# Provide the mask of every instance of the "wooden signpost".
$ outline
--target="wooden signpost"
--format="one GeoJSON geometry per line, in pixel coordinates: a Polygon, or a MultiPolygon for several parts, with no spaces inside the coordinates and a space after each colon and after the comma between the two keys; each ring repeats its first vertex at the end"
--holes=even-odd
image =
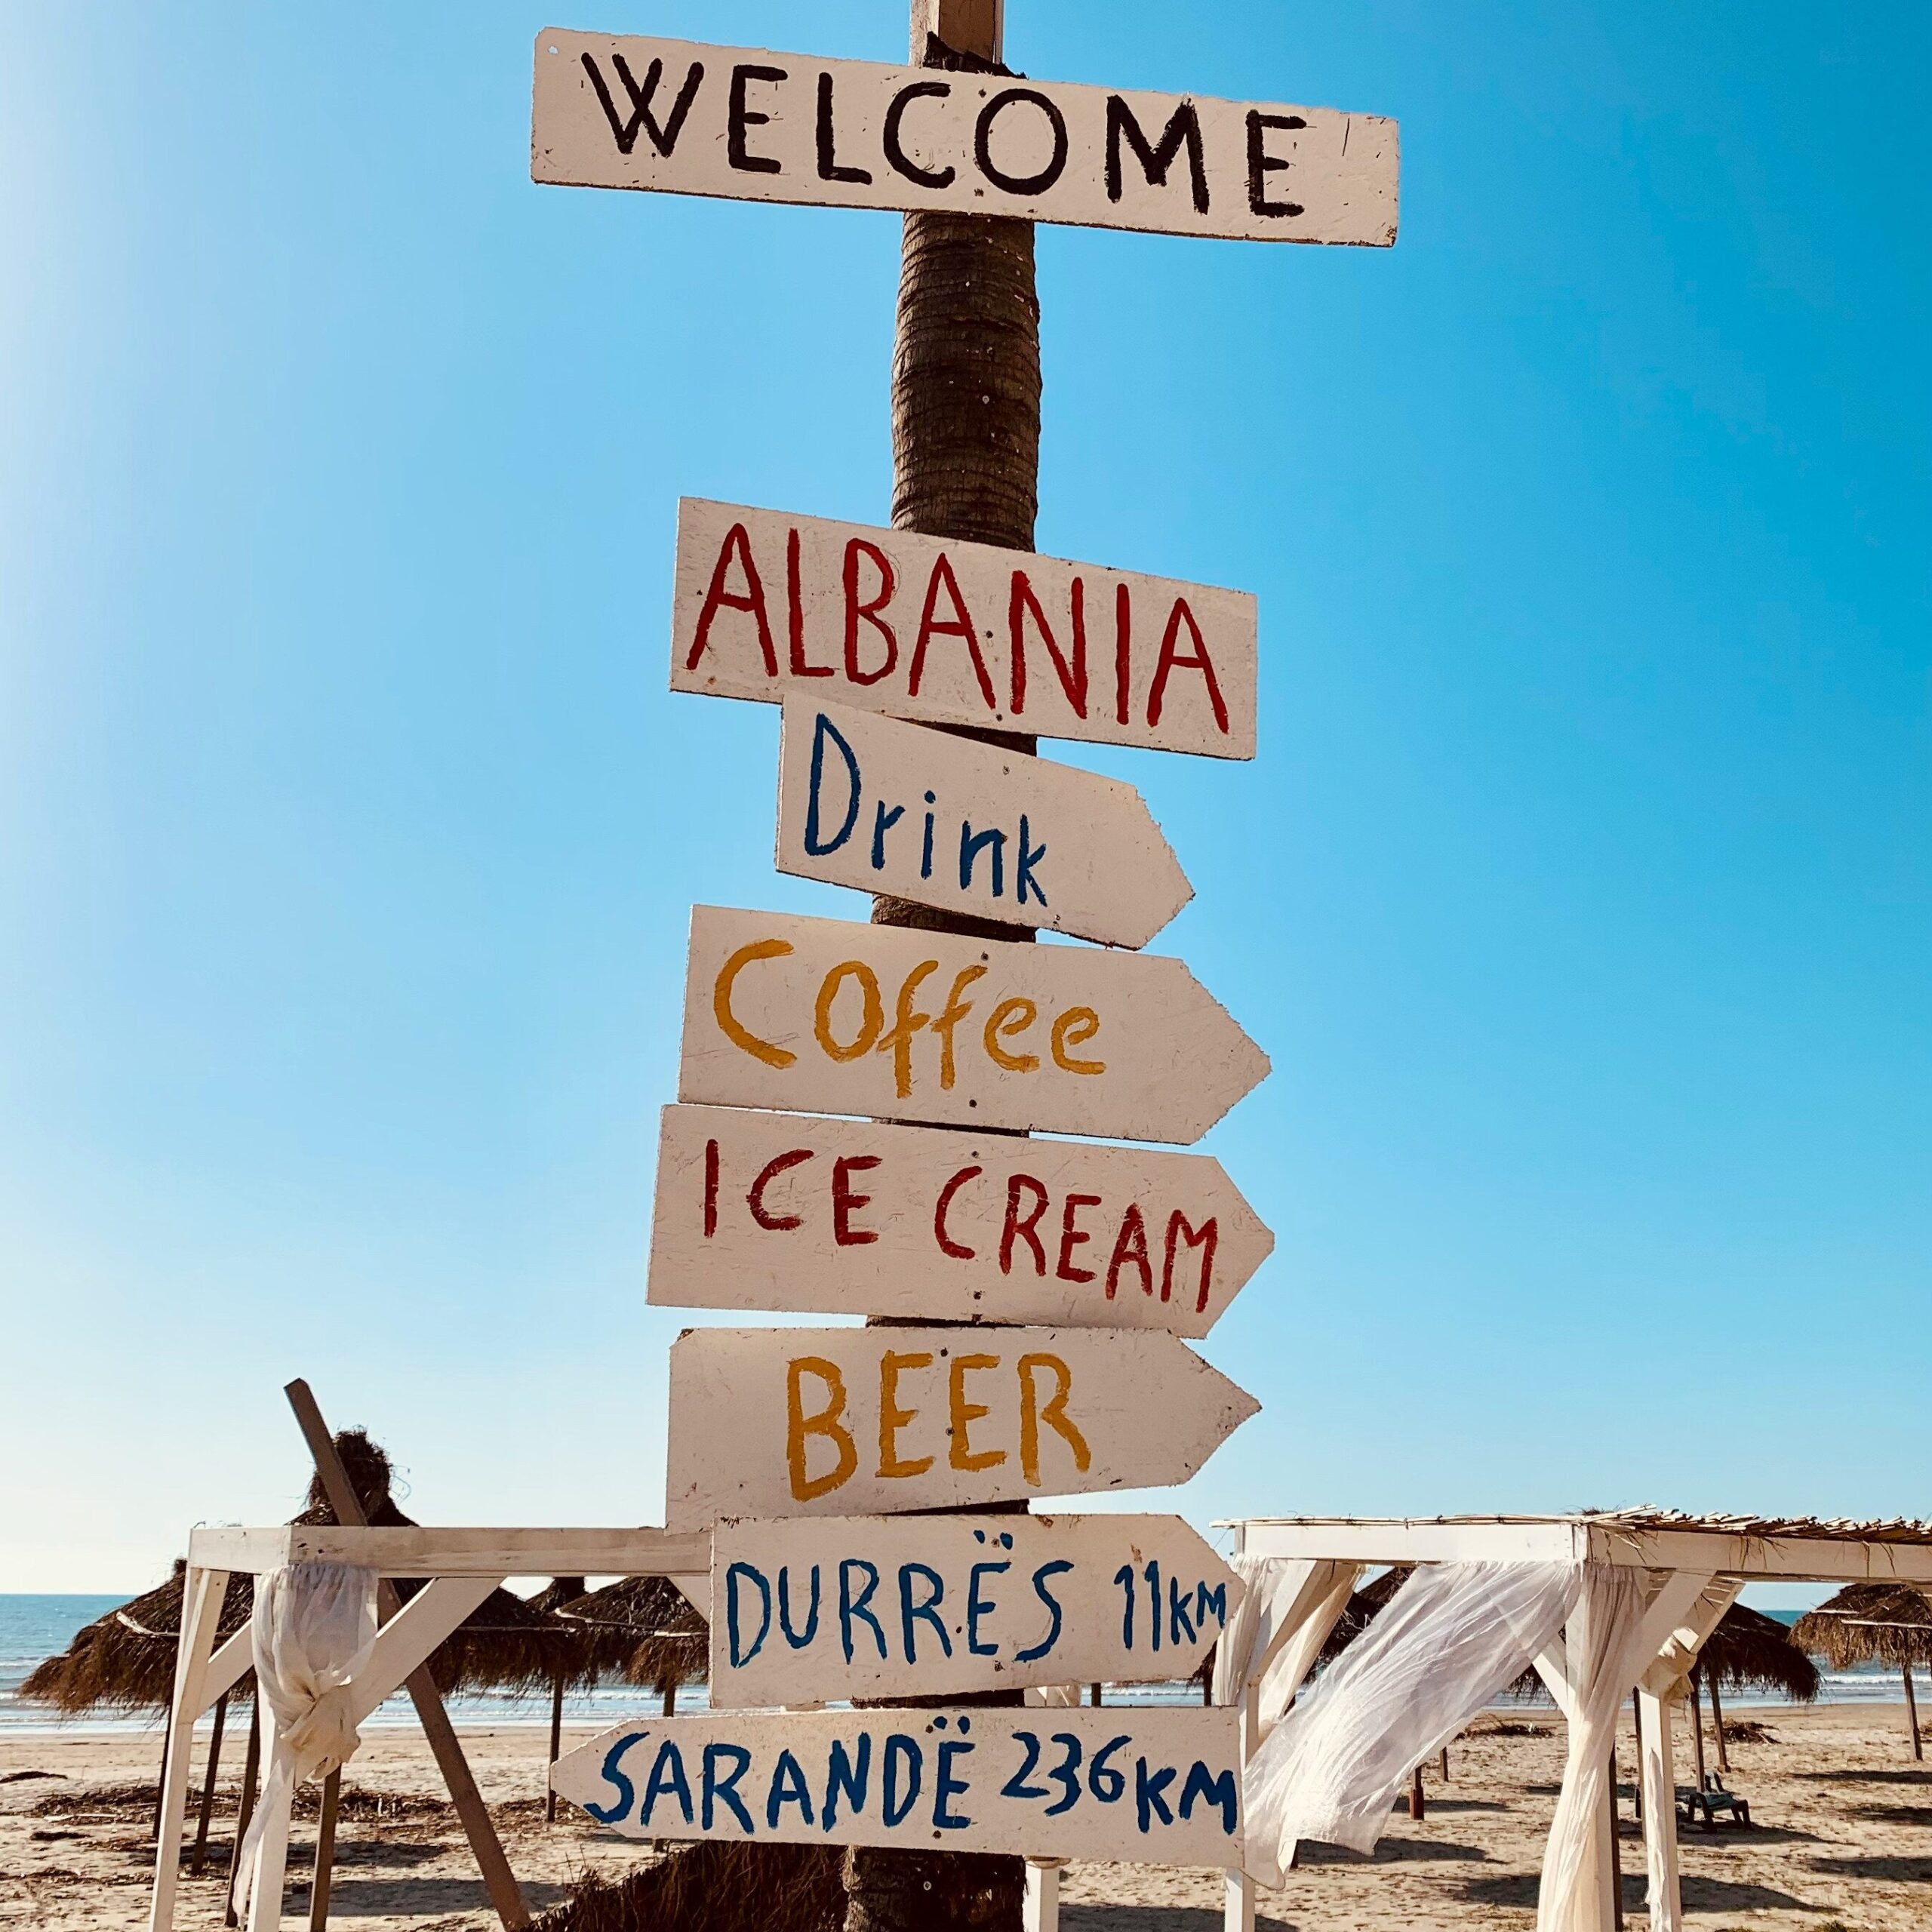
{"type": "Polygon", "coordinates": [[[679,1092],[686,1102],[755,1108],[809,1109],[986,1128],[1035,1129],[1184,1143],[1196,1140],[1268,1072],[1268,1058],[1177,958],[1066,946],[1013,945],[900,928],[698,906],[692,912],[679,1092]]]}
{"type": "Polygon", "coordinates": [[[713,1536],[709,1700],[714,1710],[846,1700],[946,1697],[1074,1682],[1171,1680],[1192,1675],[1240,1602],[1242,1583],[1195,1532],[1177,1517],[1120,1514],[1062,1516],[958,1515],[793,1519],[720,1523],[713,1536]]]}
{"type": "Polygon", "coordinates": [[[982,919],[1045,929],[1118,946],[1138,948],[1154,936],[1192,896],[1191,886],[1141,796],[1131,786],[1097,774],[820,701],[792,696],[783,704],[777,863],[779,871],[875,892],[982,919]]]}
{"type": "Polygon", "coordinates": [[[1192,1338],[1206,1334],[1272,1250],[1273,1237],[1212,1158],[1134,1147],[970,1134],[743,1109],[673,1106],[662,1115],[648,1291],[653,1304],[745,1310],[790,1310],[954,1321],[1159,1328],[1192,1338]]]}
{"type": "Polygon", "coordinates": [[[626,1837],[934,1848],[1211,1867],[1239,1862],[1241,1758],[1235,1712],[1200,1709],[980,1709],[763,1713],[723,1712],[618,1724],[562,1758],[552,1768],[552,1786],[600,1824],[626,1837]]]}
{"type": "Polygon", "coordinates": [[[1044,736],[1238,759],[1252,758],[1256,743],[1257,604],[1250,594],[921,534],[686,498],[679,506],[672,631],[671,687],[678,691],[771,703],[798,695],[927,723],[1032,731],[1044,736]]]}
{"type": "Polygon", "coordinates": [[[1398,162],[1396,124],[1380,116],[916,69],[665,40],[546,29],[536,41],[532,174],[542,182],[852,208],[936,211],[1211,237],[1387,246],[1396,234],[1398,162]]]}
{"type": "Polygon", "coordinates": [[[1260,1404],[1173,1337],[1159,1332],[1020,1328],[705,1329],[686,1331],[671,1349],[666,1523],[674,1529],[702,1530],[727,1517],[846,1515],[976,1506],[1006,1501],[1184,1482],[1260,1404]]]}

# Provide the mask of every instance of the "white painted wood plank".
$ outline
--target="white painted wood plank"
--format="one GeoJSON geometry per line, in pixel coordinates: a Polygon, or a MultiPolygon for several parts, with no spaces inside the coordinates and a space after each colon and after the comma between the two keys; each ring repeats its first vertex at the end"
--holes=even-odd
{"type": "Polygon", "coordinates": [[[672,690],[754,701],[820,698],[872,714],[1238,760],[1256,755],[1257,603],[1251,594],[984,545],[697,499],[684,499],[678,509],[669,679],[672,690]]]}
{"type": "Polygon", "coordinates": [[[1206,1334],[1272,1250],[1273,1236],[1212,1158],[1134,1147],[975,1134],[746,1109],[673,1106],[663,1110],[660,1141],[648,1297],[654,1305],[884,1315],[952,1321],[1160,1328],[1190,1337],[1206,1334]]]}
{"type": "Polygon", "coordinates": [[[1676,1826],[1672,1732],[1675,1700],[1645,1690],[1638,1693],[1642,1735],[1639,1776],[1642,1796],[1651,1932],[1684,1932],[1676,1826]]]}
{"type": "Polygon", "coordinates": [[[420,1527],[267,1526],[243,1528],[197,1528],[190,1535],[191,1561],[217,1556],[248,1557],[229,1567],[260,1574],[287,1561],[334,1561],[370,1567],[389,1577],[436,1576],[673,1575],[706,1571],[710,1560],[708,1537],[648,1526],[592,1528],[420,1527]]]}
{"type": "Polygon", "coordinates": [[[692,911],[678,1097],[687,1103],[817,1112],[1186,1143],[1197,1139],[1268,1073],[1268,1058],[1176,958],[1063,946],[1013,944],[900,928],[699,906],[692,911]]]}
{"type": "Polygon", "coordinates": [[[186,1572],[171,1706],[173,1716],[164,1765],[155,1876],[149,1915],[150,1932],[167,1932],[173,1921],[195,1718],[205,1706],[200,1700],[229,1578],[227,1571],[191,1566],[186,1572]]]}
{"type": "Polygon", "coordinates": [[[1438,1561],[1562,1561],[1579,1556],[1579,1535],[1571,1524],[1561,1521],[1468,1524],[1350,1519],[1250,1519],[1241,1523],[1242,1553],[1256,1556],[1346,1560],[1365,1565],[1438,1561]]]}
{"type": "Polygon", "coordinates": [[[1188,903],[1193,890],[1141,795],[1132,786],[1072,767],[809,697],[791,694],[784,700],[776,860],[777,870],[959,914],[1134,949],[1146,944],[1188,903]]]}
{"type": "Polygon", "coordinates": [[[1060,1924],[1060,1883],[1061,1863],[1057,1860],[1029,1860],[1026,1865],[1023,1917],[1023,1932],[1058,1932],[1060,1924]]]}
{"type": "Polygon", "coordinates": [[[536,41],[531,173],[535,181],[797,204],[900,210],[927,208],[1078,225],[1250,240],[1387,246],[1396,233],[1398,156],[1396,122],[1378,115],[910,68],[672,41],[549,29],[536,41]]]}
{"type": "Polygon", "coordinates": [[[619,1724],[558,1761],[551,1772],[552,1788],[624,1837],[845,1844],[871,1844],[1186,1866],[1225,1866],[1240,1857],[1239,1761],[1233,1712],[1203,1708],[1114,1708],[1038,1711],[1013,1709],[850,1710],[807,1714],[720,1712],[619,1724]]]}
{"type": "Polygon", "coordinates": [[[1191,1675],[1241,1599],[1241,1583],[1201,1537],[1178,1516],[1106,1515],[967,1515],[796,1518],[720,1523],[714,1533],[709,1700],[714,1709],[795,1708],[803,1702],[945,1697],[1075,1683],[1168,1681],[1191,1675]]]}
{"type": "Polygon", "coordinates": [[[698,1530],[726,1518],[898,1512],[1185,1481],[1259,1404],[1174,1338],[1164,1334],[1068,1329],[934,1327],[909,1329],[708,1329],[687,1331],[671,1349],[666,1514],[673,1525],[698,1530]]]}

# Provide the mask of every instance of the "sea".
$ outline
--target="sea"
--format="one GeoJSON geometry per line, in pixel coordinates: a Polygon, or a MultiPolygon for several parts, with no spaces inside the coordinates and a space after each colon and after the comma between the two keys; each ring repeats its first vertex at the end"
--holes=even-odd
{"type": "MultiPolygon", "coordinates": [[[[64,1650],[76,1632],[125,1599],[116,1595],[0,1595],[0,1734],[82,1731],[160,1732],[159,1715],[93,1715],[62,1721],[19,1697],[19,1686],[38,1663],[64,1650]]],[[[550,1699],[545,1693],[527,1697],[470,1696],[450,1700],[450,1714],[460,1725],[548,1726],[550,1699]]],[[[605,1726],[657,1706],[655,1694],[625,1684],[567,1694],[564,1713],[568,1722],[605,1726]]],[[[1901,1674],[1890,1666],[1867,1666],[1844,1671],[1824,1670],[1820,1701],[1831,1703],[1886,1703],[1901,1699],[1901,1674]]],[[[1177,1683],[1109,1687],[1109,1703],[1178,1704],[1195,1702],[1200,1693],[1191,1685],[1177,1683]]],[[[374,1726],[414,1724],[413,1709],[406,1697],[399,1695],[386,1703],[370,1721],[374,1726]]],[[[681,1689],[677,1708],[681,1714],[707,1708],[703,1686],[681,1689]]],[[[1726,1698],[1727,1710],[1761,1707],[1780,1701],[1761,1693],[1726,1698]]],[[[1914,1674],[1918,1697],[1932,1699],[1932,1674],[1922,1668],[1914,1674]]],[[[1789,1624],[1801,1614],[1789,1611],[1767,1612],[1789,1624]]]]}

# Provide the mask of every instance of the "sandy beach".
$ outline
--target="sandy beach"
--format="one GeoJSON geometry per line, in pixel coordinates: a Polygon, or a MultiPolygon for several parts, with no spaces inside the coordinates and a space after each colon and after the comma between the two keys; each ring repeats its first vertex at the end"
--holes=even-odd
{"type": "MultiPolygon", "coordinates": [[[[1755,1829],[1684,1835],[1684,1902],[1693,1924],[1897,1932],[1932,1924],[1932,1767],[1912,1761],[1902,1706],[1847,1706],[1732,1713],[1763,1721],[1767,1738],[1733,1744],[1730,1787],[1750,1800],[1755,1829]]],[[[1263,1923],[1292,1932],[1397,1932],[1397,1927],[1527,1927],[1534,1924],[1536,1875],[1561,1766],[1562,1727],[1550,1715],[1527,1712],[1509,1722],[1536,1727],[1534,1735],[1472,1734],[1452,1751],[1450,1783],[1429,1775],[1424,1820],[1397,1815],[1373,1861],[1316,1848],[1262,1907],[1263,1923]]],[[[11,1738],[0,1743],[0,1924],[105,1932],[144,1923],[152,1854],[146,1841],[158,1740],[143,1734],[75,1733],[11,1738]]],[[[368,1932],[418,1927],[466,1932],[494,1925],[420,1735],[399,1729],[373,1730],[349,1773],[331,1916],[368,1932]]],[[[466,1730],[464,1740],[533,1909],[558,1903],[585,1871],[620,1875],[648,1854],[575,1814],[543,1823],[544,1733],[534,1727],[466,1730]]],[[[1063,1922],[1072,1932],[1212,1932],[1220,1922],[1218,1874],[1127,1866],[1074,1866],[1063,1880],[1063,1922]]],[[[225,1764],[206,1876],[184,1877],[178,1924],[188,1932],[220,1927],[239,1751],[225,1764]]],[[[1643,1849],[1631,1815],[1632,1740],[1626,1725],[1621,1752],[1626,1907],[1641,1921],[1643,1849]]],[[[298,1817],[291,1856],[288,1910],[304,1912],[314,1825],[298,1817]]]]}

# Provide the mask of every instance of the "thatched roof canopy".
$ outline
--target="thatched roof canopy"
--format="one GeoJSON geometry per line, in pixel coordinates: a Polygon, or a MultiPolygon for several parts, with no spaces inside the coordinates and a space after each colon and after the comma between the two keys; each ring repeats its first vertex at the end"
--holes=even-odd
{"type": "Polygon", "coordinates": [[[671,1580],[657,1577],[634,1577],[620,1580],[561,1607],[558,1619],[583,1632],[587,1658],[586,1672],[594,1677],[614,1676],[634,1684],[660,1687],[703,1682],[708,1672],[708,1626],[671,1580]]]}
{"type": "Polygon", "coordinates": [[[1852,1584],[1798,1620],[1792,1633],[1794,1641],[1841,1670],[1873,1661],[1902,1666],[1932,1662],[1932,1597],[1916,1586],[1896,1582],[1852,1584]]]}
{"type": "Polygon", "coordinates": [[[1820,1684],[1817,1669],[1785,1625],[1741,1604],[1734,1604],[1726,1612],[1699,1651],[1697,1669],[1700,1681],[1714,1681],[1724,1689],[1763,1687],[1780,1690],[1795,1702],[1809,1703],[1816,1700],[1820,1684]]]}

